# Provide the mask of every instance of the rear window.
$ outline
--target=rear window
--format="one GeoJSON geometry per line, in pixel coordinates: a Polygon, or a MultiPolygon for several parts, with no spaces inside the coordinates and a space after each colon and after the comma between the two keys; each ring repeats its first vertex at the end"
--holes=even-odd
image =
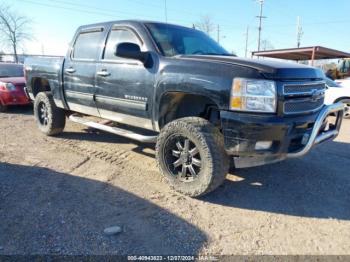
{"type": "Polygon", "coordinates": [[[103,33],[102,29],[97,31],[85,32],[79,34],[75,42],[73,53],[72,57],[75,59],[90,59],[92,60],[97,59],[100,51],[103,38],[103,33]]]}
{"type": "Polygon", "coordinates": [[[11,77],[22,77],[24,76],[23,67],[22,65],[12,64],[0,64],[0,78],[11,77]]]}

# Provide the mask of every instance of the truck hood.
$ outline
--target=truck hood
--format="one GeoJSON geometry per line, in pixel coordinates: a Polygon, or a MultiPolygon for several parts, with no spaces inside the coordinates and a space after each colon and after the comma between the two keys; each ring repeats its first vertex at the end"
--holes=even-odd
{"type": "Polygon", "coordinates": [[[323,79],[324,75],[322,71],[316,68],[295,63],[287,62],[283,62],[272,60],[268,60],[246,59],[236,57],[226,56],[216,56],[194,55],[189,56],[185,55],[182,55],[177,58],[187,59],[206,62],[236,65],[255,69],[265,76],[265,78],[270,79],[323,79]]]}

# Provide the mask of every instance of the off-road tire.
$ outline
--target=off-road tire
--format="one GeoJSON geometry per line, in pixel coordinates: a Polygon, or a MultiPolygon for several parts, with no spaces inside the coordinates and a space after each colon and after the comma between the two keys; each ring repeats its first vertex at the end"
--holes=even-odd
{"type": "Polygon", "coordinates": [[[347,111],[345,112],[344,113],[344,118],[346,119],[350,119],[350,99],[344,99],[339,102],[342,102],[345,106],[346,104],[347,109],[346,107],[347,111]]]}
{"type": "Polygon", "coordinates": [[[62,109],[57,107],[54,102],[51,92],[41,92],[35,97],[34,106],[34,113],[37,124],[39,128],[42,132],[48,136],[54,136],[60,134],[64,129],[66,121],[65,111],[62,109]],[[45,106],[47,109],[47,120],[44,125],[40,115],[42,106],[45,106]]]}
{"type": "Polygon", "coordinates": [[[217,128],[207,120],[197,117],[188,117],[173,121],[166,125],[161,131],[158,137],[156,147],[156,160],[161,172],[165,179],[172,189],[182,194],[192,197],[199,197],[209,193],[221,185],[225,180],[229,167],[229,159],[224,149],[224,138],[218,128],[217,128]],[[198,148],[202,164],[201,169],[195,181],[189,182],[183,182],[178,180],[170,170],[165,158],[167,141],[173,136],[177,136],[179,135],[187,138],[198,148]]]}

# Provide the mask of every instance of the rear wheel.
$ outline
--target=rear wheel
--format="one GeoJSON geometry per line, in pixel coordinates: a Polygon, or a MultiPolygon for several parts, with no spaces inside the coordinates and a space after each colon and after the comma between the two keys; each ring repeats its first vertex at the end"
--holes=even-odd
{"type": "Polygon", "coordinates": [[[49,136],[53,136],[58,134],[62,132],[65,126],[65,111],[57,107],[54,102],[51,92],[41,92],[35,97],[34,108],[34,113],[39,129],[44,133],[49,136]]]}
{"type": "Polygon", "coordinates": [[[340,101],[344,104],[344,118],[349,119],[350,119],[350,99],[345,99],[343,100],[340,101]]]}
{"type": "Polygon", "coordinates": [[[163,128],[157,140],[156,153],[157,161],[161,171],[167,181],[173,189],[183,194],[193,197],[198,197],[206,194],[214,190],[224,182],[227,173],[229,165],[228,157],[224,149],[223,137],[219,130],[208,121],[204,119],[196,117],[190,117],[177,120],[170,123],[163,128]]]}

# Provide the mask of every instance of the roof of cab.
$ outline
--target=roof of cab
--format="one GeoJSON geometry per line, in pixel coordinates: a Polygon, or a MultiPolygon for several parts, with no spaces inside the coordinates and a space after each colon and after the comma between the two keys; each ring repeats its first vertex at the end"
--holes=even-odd
{"type": "Polygon", "coordinates": [[[188,28],[190,27],[187,27],[175,24],[160,22],[156,21],[144,20],[116,20],[112,21],[109,21],[92,24],[84,25],[78,27],[82,29],[87,28],[100,27],[113,24],[121,24],[138,25],[142,25],[150,23],[157,24],[161,24],[165,25],[181,27],[188,28]]]}

